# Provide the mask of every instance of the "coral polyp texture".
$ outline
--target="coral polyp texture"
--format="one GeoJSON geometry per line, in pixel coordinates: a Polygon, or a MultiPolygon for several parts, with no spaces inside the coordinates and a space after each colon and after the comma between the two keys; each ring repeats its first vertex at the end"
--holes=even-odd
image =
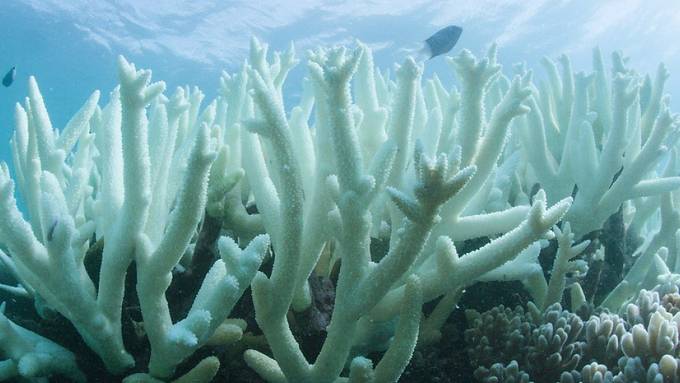
{"type": "MultiPolygon", "coordinates": [[[[423,80],[423,63],[407,57],[392,74],[376,67],[368,46],[321,48],[308,52],[299,104],[284,104],[287,73],[300,63],[293,48],[269,56],[267,46],[253,38],[249,58],[239,72],[221,75],[217,98],[206,106],[198,88],[181,87],[172,92],[122,57],[118,58],[118,84],[104,102],[96,90],[62,130],[53,126],[35,78],[29,79],[27,100],[15,107],[15,130],[11,142],[13,169],[3,163],[0,169],[0,266],[6,275],[0,293],[14,298],[0,307],[0,380],[42,381],[57,376],[80,382],[106,376],[130,382],[208,382],[219,376],[280,383],[397,382],[416,352],[422,355],[453,340],[448,335],[469,286],[492,282],[511,283],[531,303],[513,310],[500,306],[482,314],[467,302],[466,349],[460,356],[482,382],[679,382],[680,279],[678,197],[680,161],[677,157],[678,119],[670,111],[663,87],[668,74],[662,64],[653,79],[629,69],[621,53],[613,54],[611,71],[595,49],[593,74],[573,73],[567,57],[543,61],[548,74],[540,81],[520,64],[508,78],[497,60],[496,45],[479,59],[468,50],[447,59],[460,87],[448,87],[436,76],[423,80]],[[47,328],[58,325],[82,340],[70,342],[47,328]],[[616,244],[631,243],[623,252],[616,244]]],[[[437,381],[453,381],[442,372],[437,381]]]]}

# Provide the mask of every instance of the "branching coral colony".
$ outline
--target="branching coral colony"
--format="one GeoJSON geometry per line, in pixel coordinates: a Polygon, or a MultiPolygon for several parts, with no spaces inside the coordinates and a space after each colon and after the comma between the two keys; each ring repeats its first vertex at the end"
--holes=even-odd
{"type": "MultiPolygon", "coordinates": [[[[27,101],[16,106],[12,147],[14,176],[3,163],[0,174],[0,263],[18,284],[0,286],[6,292],[31,299],[42,317],[57,313],[67,319],[113,375],[127,375],[126,382],[211,381],[221,362],[209,355],[179,377],[176,368],[199,348],[239,342],[247,322],[229,316],[247,288],[251,287],[256,321],[269,351],[247,350],[244,361],[267,382],[395,382],[406,367],[415,349],[441,341],[441,329],[468,285],[482,281],[521,280],[533,299],[525,319],[502,322],[511,312],[471,315],[470,350],[494,350],[484,323],[508,323],[508,329],[525,320],[527,357],[496,360],[509,365],[480,365],[479,380],[528,379],[525,370],[555,379],[603,379],[659,360],[655,371],[668,372],[676,363],[679,318],[649,293],[660,281],[671,285],[678,281],[680,224],[677,211],[680,161],[675,155],[678,119],[670,114],[662,89],[668,72],[661,65],[654,81],[634,73],[616,53],[610,76],[598,50],[594,54],[594,74],[572,73],[568,58],[560,57],[561,75],[554,62],[546,59],[547,81],[534,85],[532,74],[519,65],[512,80],[502,75],[494,47],[480,60],[466,50],[449,60],[461,89],[447,90],[436,76],[422,82],[422,65],[409,58],[397,68],[394,79],[374,67],[370,48],[359,43],[357,49],[335,48],[310,51],[300,104],[286,110],[282,90],[288,72],[298,63],[293,49],[267,57],[267,47],[253,39],[248,63],[235,75],[223,74],[218,98],[201,110],[203,95],[198,89],[179,88],[169,97],[162,82],[150,83],[151,71],[138,69],[121,57],[118,64],[120,82],[102,108],[96,91],[62,131],[53,128],[35,79],[30,78],[27,101]],[[622,366],[607,368],[603,350],[589,349],[590,359],[576,356],[578,318],[558,306],[568,285],[573,308],[589,306],[577,280],[607,249],[592,254],[589,238],[615,212],[622,211],[628,234],[644,238],[628,274],[604,301],[587,325],[589,339],[617,339],[593,344],[626,353],[622,366]],[[335,283],[334,307],[317,356],[304,355],[289,323],[289,313],[305,311],[314,305],[310,276],[329,276],[335,283]],[[126,296],[136,293],[150,356],[132,355],[125,346],[123,309],[126,296]],[[165,298],[174,276],[187,274],[194,279],[193,303],[180,313],[165,298]],[[559,246],[548,281],[538,261],[538,253],[555,237],[559,246]],[[475,238],[487,239],[475,249],[459,257],[456,245],[475,238]],[[545,353],[552,364],[539,370],[526,365],[545,353]],[[18,210],[13,192],[17,185],[26,205],[25,216],[18,210]],[[371,250],[373,241],[390,244],[383,255],[371,250]],[[274,257],[270,273],[258,272],[263,260],[274,257]],[[547,371],[547,367],[567,369],[569,376],[547,371]],[[437,304],[423,316],[422,307],[426,301],[437,304]],[[383,351],[376,364],[366,355],[383,351]],[[134,269],[137,284],[126,283],[134,269]]],[[[19,377],[40,381],[54,374],[85,382],[74,353],[0,315],[0,381],[19,377]]]]}

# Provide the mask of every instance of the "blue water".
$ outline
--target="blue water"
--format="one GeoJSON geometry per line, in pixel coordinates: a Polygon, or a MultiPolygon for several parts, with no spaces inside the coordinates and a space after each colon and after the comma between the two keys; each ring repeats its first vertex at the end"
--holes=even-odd
{"type": "MultiPolygon", "coordinates": [[[[0,88],[0,160],[9,161],[8,140],[13,129],[13,104],[26,96],[26,76],[37,76],[54,125],[60,129],[94,89],[101,89],[105,96],[116,84],[115,57],[121,53],[139,66],[153,69],[154,78],[166,81],[171,89],[178,85],[190,84],[199,86],[209,98],[214,97],[220,70],[234,70],[246,57],[250,35],[256,35],[277,50],[285,49],[290,41],[296,41],[299,55],[319,44],[351,43],[355,37],[373,46],[377,65],[388,67],[403,57],[400,48],[414,48],[438,28],[450,24],[462,25],[464,32],[452,54],[463,48],[479,53],[495,40],[500,44],[499,58],[506,68],[517,61],[527,61],[530,67],[538,68],[538,60],[545,55],[552,57],[564,52],[569,54],[576,68],[590,69],[590,51],[598,44],[605,54],[615,49],[623,49],[638,70],[651,73],[659,61],[664,61],[673,73],[680,65],[680,45],[673,43],[680,34],[680,2],[659,0],[559,1],[543,0],[387,1],[360,2],[298,1],[249,2],[245,1],[170,1],[5,0],[0,6],[0,72],[17,65],[17,81],[10,89],[0,88]]],[[[301,64],[290,76],[285,94],[293,99],[300,91],[296,88],[305,69],[301,64]]],[[[427,63],[426,72],[437,71],[445,80],[450,72],[442,57],[427,63]]],[[[680,75],[674,74],[666,87],[670,94],[680,87],[680,75]]]]}

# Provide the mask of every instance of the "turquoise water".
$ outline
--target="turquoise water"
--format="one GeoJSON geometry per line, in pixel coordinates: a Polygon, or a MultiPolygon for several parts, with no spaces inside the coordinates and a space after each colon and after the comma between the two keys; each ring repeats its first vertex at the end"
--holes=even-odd
{"type": "MultiPolygon", "coordinates": [[[[680,3],[662,0],[590,1],[586,0],[476,1],[375,1],[365,5],[360,2],[306,1],[245,2],[241,1],[193,1],[188,5],[181,1],[6,0],[0,10],[0,72],[17,65],[17,81],[10,89],[0,89],[0,142],[6,142],[12,129],[13,104],[25,96],[27,75],[36,75],[55,126],[61,128],[92,91],[99,88],[106,95],[116,83],[115,57],[120,53],[143,68],[152,68],[155,78],[167,81],[169,89],[185,84],[198,85],[209,99],[213,98],[221,69],[234,70],[246,57],[250,35],[258,36],[275,50],[284,50],[292,40],[297,44],[299,54],[316,45],[331,45],[359,39],[374,46],[376,65],[385,68],[402,59],[399,48],[413,48],[438,29],[449,24],[458,24],[465,30],[452,55],[464,47],[479,55],[495,40],[500,46],[499,58],[507,70],[513,63],[525,61],[535,68],[541,57],[568,53],[576,69],[590,69],[591,48],[599,45],[605,53],[620,49],[631,58],[631,66],[642,72],[652,72],[660,60],[670,68],[680,67],[680,46],[672,44],[680,32],[680,3]]],[[[450,78],[449,67],[440,58],[427,64],[425,76],[436,71],[445,79],[450,78]]],[[[299,66],[290,76],[287,86],[296,87],[304,69],[299,66]]],[[[671,75],[667,89],[680,89],[680,75],[671,75]]],[[[8,161],[8,147],[0,146],[0,159],[8,161]]],[[[300,89],[288,89],[287,94],[294,96],[300,89]]]]}

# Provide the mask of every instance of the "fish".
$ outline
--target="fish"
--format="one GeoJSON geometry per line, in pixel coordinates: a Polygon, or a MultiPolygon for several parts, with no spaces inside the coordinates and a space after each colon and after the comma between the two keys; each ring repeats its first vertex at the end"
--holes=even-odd
{"type": "Polygon", "coordinates": [[[6,74],[3,78],[2,83],[5,87],[8,87],[12,85],[15,79],[16,75],[16,67],[12,67],[6,74]]]}
{"type": "Polygon", "coordinates": [[[462,34],[462,28],[455,25],[450,25],[438,31],[424,41],[424,45],[421,50],[422,54],[429,56],[428,59],[431,59],[437,56],[447,53],[453,49],[462,34]]]}
{"type": "Polygon", "coordinates": [[[49,228],[47,234],[47,239],[48,241],[52,241],[54,237],[54,232],[59,222],[60,221],[55,219],[51,226],[49,228]]]}

